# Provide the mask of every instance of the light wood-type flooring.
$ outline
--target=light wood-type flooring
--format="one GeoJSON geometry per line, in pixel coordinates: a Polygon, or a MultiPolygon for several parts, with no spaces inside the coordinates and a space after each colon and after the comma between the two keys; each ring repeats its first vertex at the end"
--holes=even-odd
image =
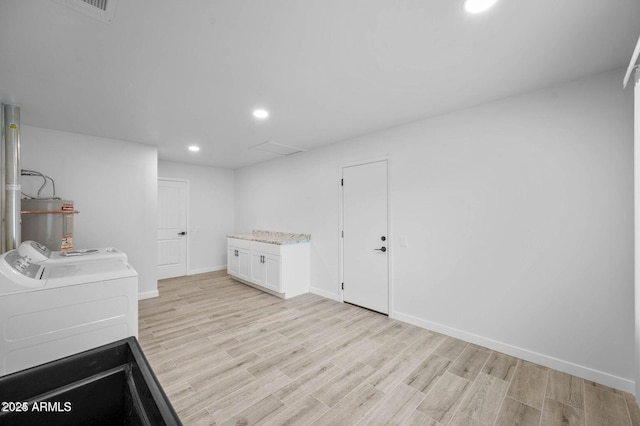
{"type": "Polygon", "coordinates": [[[186,425],[214,424],[229,425],[456,425],[582,425],[587,426],[640,425],[640,410],[631,395],[450,337],[403,323],[358,307],[340,303],[311,294],[283,300],[234,281],[223,271],[160,281],[160,297],[141,301],[139,307],[139,339],[146,355],[179,416],[186,425]]]}

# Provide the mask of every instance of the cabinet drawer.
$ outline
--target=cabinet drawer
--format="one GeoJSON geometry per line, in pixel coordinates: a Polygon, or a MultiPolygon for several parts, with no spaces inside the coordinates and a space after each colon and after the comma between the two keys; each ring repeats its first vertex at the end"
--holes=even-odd
{"type": "Polygon", "coordinates": [[[227,243],[229,247],[241,248],[246,249],[250,249],[252,241],[248,240],[239,239],[231,238],[227,238],[227,243]]]}
{"type": "Polygon", "coordinates": [[[280,245],[251,241],[251,250],[255,252],[259,252],[267,254],[271,254],[279,256],[281,254],[280,245]]]}

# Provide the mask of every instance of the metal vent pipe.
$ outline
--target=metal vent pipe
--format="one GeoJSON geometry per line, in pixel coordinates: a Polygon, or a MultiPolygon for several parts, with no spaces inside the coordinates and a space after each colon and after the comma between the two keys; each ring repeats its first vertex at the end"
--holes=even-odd
{"type": "Polygon", "coordinates": [[[21,169],[20,162],[20,108],[14,105],[2,104],[2,146],[0,150],[2,157],[2,198],[2,219],[1,238],[2,242],[1,249],[2,253],[17,248],[21,242],[21,192],[20,173],[21,169]]]}

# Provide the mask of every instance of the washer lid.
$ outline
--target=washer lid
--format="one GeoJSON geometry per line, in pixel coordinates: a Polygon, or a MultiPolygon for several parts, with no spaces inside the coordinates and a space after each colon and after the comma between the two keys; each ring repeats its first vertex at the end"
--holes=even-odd
{"type": "Polygon", "coordinates": [[[127,256],[124,252],[112,247],[107,247],[105,248],[98,248],[82,249],[65,252],[57,251],[52,252],[50,258],[44,263],[48,265],[56,263],[73,263],[83,261],[90,262],[100,260],[105,260],[109,259],[114,260],[127,261],[127,256]]]}
{"type": "Polygon", "coordinates": [[[137,277],[137,271],[127,263],[117,259],[107,259],[93,262],[86,261],[70,263],[52,264],[47,266],[42,277],[46,282],[45,288],[49,288],[70,285],[110,280],[131,277],[137,277]]]}

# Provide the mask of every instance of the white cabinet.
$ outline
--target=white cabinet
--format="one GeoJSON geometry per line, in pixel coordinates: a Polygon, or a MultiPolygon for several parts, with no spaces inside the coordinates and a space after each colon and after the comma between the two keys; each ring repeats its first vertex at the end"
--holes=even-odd
{"type": "Polygon", "coordinates": [[[251,280],[256,284],[267,288],[278,293],[282,293],[280,274],[280,256],[273,255],[259,252],[252,252],[251,257],[251,280]]]}
{"type": "Polygon", "coordinates": [[[250,245],[246,241],[231,239],[228,240],[228,252],[227,265],[228,273],[242,279],[250,279],[250,245]]]}
{"type": "Polygon", "coordinates": [[[228,238],[228,261],[227,272],[235,279],[283,298],[287,298],[302,294],[308,293],[310,282],[310,242],[291,244],[271,244],[262,242],[228,238]]]}

